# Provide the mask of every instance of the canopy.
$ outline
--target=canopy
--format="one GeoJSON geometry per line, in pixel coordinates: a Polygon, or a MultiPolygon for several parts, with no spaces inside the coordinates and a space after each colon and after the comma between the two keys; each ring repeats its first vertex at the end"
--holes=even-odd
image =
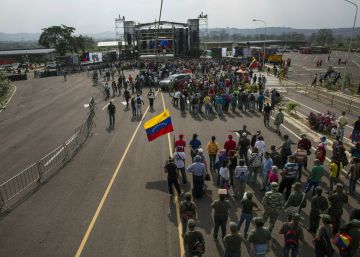
{"type": "Polygon", "coordinates": [[[237,73],[244,74],[248,74],[248,71],[240,69],[235,72],[237,73]]]}

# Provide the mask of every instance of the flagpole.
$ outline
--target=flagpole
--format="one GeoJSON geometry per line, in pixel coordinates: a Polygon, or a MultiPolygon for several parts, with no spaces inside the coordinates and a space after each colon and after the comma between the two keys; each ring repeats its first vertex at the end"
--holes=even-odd
{"type": "Polygon", "coordinates": [[[173,134],[173,146],[176,152],[175,146],[176,147],[175,145],[176,139],[176,134],[174,129],[173,134]]]}

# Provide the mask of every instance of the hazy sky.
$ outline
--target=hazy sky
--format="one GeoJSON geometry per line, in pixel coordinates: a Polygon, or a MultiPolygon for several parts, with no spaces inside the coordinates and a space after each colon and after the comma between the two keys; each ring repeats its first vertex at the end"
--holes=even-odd
{"type": "MultiPolygon", "coordinates": [[[[210,0],[164,0],[162,20],[185,22],[189,18],[196,18],[201,11],[208,14],[209,28],[220,27],[227,27],[248,28],[263,27],[260,23],[252,22],[252,18],[266,20],[268,26],[284,26],[298,28],[321,28],[352,27],[355,11],[355,7],[342,0],[210,0]]],[[[161,0],[42,0],[1,0],[0,32],[12,33],[19,32],[40,32],[45,27],[62,24],[75,27],[78,33],[95,33],[114,30],[114,18],[120,14],[125,16],[127,20],[133,20],[139,22],[151,22],[158,18],[161,0]]],[[[352,0],[360,4],[360,0],[352,0]]]]}

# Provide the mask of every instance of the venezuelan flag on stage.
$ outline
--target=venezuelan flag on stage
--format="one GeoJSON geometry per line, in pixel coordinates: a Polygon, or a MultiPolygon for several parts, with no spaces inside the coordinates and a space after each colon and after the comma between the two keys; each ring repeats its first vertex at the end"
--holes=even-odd
{"type": "Polygon", "coordinates": [[[164,112],[147,121],[144,125],[147,135],[149,141],[152,141],[161,136],[171,132],[173,131],[173,128],[170,114],[168,110],[165,110],[164,112]]]}

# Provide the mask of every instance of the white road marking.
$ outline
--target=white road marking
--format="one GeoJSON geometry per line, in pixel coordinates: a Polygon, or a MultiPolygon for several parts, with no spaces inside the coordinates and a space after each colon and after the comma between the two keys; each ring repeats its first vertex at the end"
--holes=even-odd
{"type": "Polygon", "coordinates": [[[0,113],[4,110],[14,95],[17,90],[17,88],[18,87],[14,86],[14,90],[12,94],[5,104],[4,105],[2,109],[0,109],[0,113]]]}
{"type": "Polygon", "coordinates": [[[325,73],[326,70],[322,68],[312,68],[304,67],[305,70],[310,71],[324,71],[325,73]]]}
{"type": "Polygon", "coordinates": [[[101,109],[104,110],[108,107],[109,103],[108,103],[101,109]]]}
{"type": "Polygon", "coordinates": [[[359,68],[360,66],[360,64],[358,63],[354,60],[351,61],[358,66],[359,68]]]}

